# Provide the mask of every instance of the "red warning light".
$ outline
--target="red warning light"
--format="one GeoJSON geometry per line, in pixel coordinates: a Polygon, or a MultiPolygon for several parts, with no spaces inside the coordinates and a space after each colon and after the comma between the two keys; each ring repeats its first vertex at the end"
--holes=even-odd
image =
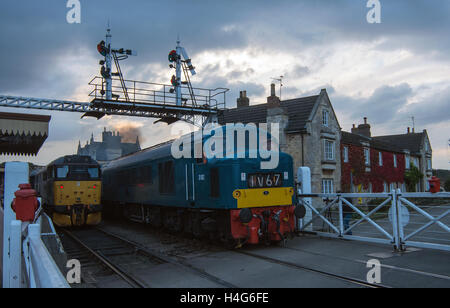
{"type": "Polygon", "coordinates": [[[62,185],[60,185],[60,189],[63,189],[65,187],[62,185]]]}
{"type": "Polygon", "coordinates": [[[93,185],[93,189],[97,188],[96,187],[96,185],[93,185]]]}

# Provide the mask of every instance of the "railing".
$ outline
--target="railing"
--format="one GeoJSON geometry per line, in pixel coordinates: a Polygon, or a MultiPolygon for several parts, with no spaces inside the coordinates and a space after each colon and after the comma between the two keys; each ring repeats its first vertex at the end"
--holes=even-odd
{"type": "MultiPolygon", "coordinates": [[[[176,95],[171,85],[130,80],[124,80],[125,90],[119,78],[113,78],[112,89],[113,100],[127,101],[131,103],[169,105],[176,105],[176,95]],[[128,95],[129,100],[125,99],[128,95]]],[[[208,108],[213,109],[224,109],[226,104],[226,93],[230,89],[222,88],[211,89],[197,88],[192,88],[193,96],[187,86],[181,86],[181,98],[183,106],[208,108]]],[[[95,99],[105,99],[106,87],[105,79],[97,76],[92,79],[89,83],[93,88],[89,95],[95,99]]]]}
{"type": "Polygon", "coordinates": [[[36,223],[23,223],[17,220],[12,221],[10,227],[10,237],[9,288],[68,288],[70,287],[41,238],[41,226],[43,219],[49,220],[48,216],[44,214],[37,219],[36,223]]]}
{"type": "Polygon", "coordinates": [[[321,236],[340,238],[393,245],[395,249],[403,250],[407,246],[412,246],[450,251],[450,218],[446,218],[450,212],[450,193],[403,193],[399,190],[394,190],[389,193],[349,193],[327,194],[298,194],[298,201],[312,212],[312,216],[299,221],[299,231],[313,232],[321,236]],[[429,201],[427,206],[416,205],[411,198],[424,198],[436,200],[443,204],[439,205],[429,201]],[[304,201],[314,197],[313,203],[304,201]]]}

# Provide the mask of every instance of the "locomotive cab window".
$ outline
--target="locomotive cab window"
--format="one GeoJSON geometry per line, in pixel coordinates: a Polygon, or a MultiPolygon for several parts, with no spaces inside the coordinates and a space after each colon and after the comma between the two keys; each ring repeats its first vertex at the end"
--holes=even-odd
{"type": "Polygon", "coordinates": [[[100,173],[99,168],[95,167],[90,167],[89,166],[88,171],[90,178],[98,178],[100,177],[100,173]]]}
{"type": "Polygon", "coordinates": [[[69,166],[60,166],[56,168],[56,177],[59,178],[67,178],[69,171],[69,166]]]}
{"type": "Polygon", "coordinates": [[[158,167],[159,175],[159,190],[160,194],[173,194],[174,192],[175,181],[174,178],[174,168],[172,160],[164,163],[159,163],[158,167]]]}

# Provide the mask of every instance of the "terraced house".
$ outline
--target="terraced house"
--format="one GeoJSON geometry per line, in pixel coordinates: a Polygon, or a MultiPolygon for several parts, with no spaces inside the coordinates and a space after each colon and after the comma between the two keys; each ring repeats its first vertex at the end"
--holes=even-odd
{"type": "Polygon", "coordinates": [[[379,136],[371,136],[371,126],[367,122],[367,118],[364,118],[364,123],[352,128],[351,133],[342,131],[341,147],[342,175],[341,185],[344,192],[388,192],[399,187],[402,191],[406,191],[406,187],[404,177],[406,171],[410,168],[411,164],[416,165],[424,176],[415,189],[417,191],[426,191],[429,189],[428,180],[432,175],[431,164],[432,155],[430,143],[425,129],[422,133],[410,132],[409,128],[406,134],[379,136]]]}

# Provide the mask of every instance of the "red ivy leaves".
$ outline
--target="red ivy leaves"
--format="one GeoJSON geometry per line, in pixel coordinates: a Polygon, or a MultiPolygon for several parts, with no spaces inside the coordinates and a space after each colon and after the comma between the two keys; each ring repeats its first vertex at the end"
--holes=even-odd
{"type": "Polygon", "coordinates": [[[354,186],[362,184],[365,190],[369,190],[369,183],[372,183],[372,192],[383,192],[384,188],[382,183],[386,182],[389,186],[390,183],[404,183],[405,163],[405,158],[404,154],[381,151],[382,155],[382,166],[379,165],[379,151],[375,149],[370,149],[370,166],[365,166],[364,148],[360,146],[350,145],[343,145],[341,147],[342,174],[341,177],[342,179],[341,184],[344,192],[349,192],[351,187],[350,183],[352,177],[354,186]],[[348,162],[344,162],[343,151],[344,146],[348,148],[348,162]],[[394,167],[394,154],[396,154],[397,163],[397,167],[394,167]]]}

